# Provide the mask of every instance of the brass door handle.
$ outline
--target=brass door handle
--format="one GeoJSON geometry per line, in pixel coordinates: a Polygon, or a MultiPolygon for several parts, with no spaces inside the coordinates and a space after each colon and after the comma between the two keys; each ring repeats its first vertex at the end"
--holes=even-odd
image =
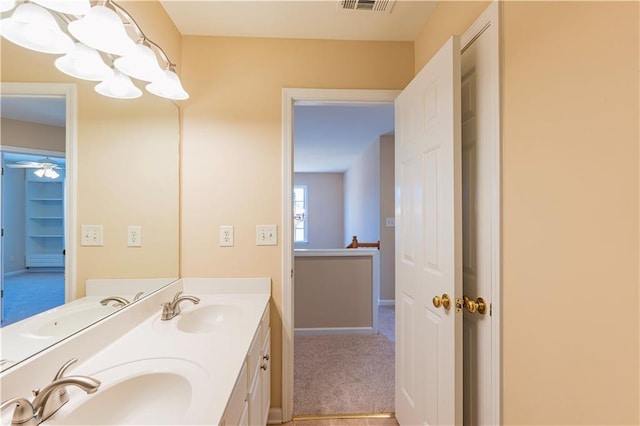
{"type": "Polygon", "coordinates": [[[441,296],[443,297],[435,296],[432,300],[432,304],[433,302],[434,307],[438,308],[442,306],[445,310],[449,310],[451,306],[451,301],[449,296],[446,293],[441,296]]]}
{"type": "Polygon", "coordinates": [[[483,298],[479,297],[474,301],[474,300],[465,295],[463,298],[463,302],[464,306],[469,313],[477,312],[483,316],[486,312],[487,306],[483,298]]]}

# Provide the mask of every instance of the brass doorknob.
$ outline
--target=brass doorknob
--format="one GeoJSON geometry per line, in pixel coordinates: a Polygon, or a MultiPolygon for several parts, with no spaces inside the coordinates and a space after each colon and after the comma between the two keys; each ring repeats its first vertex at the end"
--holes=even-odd
{"type": "Polygon", "coordinates": [[[483,316],[486,312],[486,304],[483,298],[479,297],[474,301],[466,295],[462,297],[464,301],[464,306],[469,313],[477,312],[483,316]]]}
{"type": "Polygon", "coordinates": [[[449,310],[451,306],[451,301],[448,295],[446,293],[441,296],[443,297],[436,296],[432,299],[433,305],[437,308],[441,307],[442,306],[445,310],[449,310]]]}

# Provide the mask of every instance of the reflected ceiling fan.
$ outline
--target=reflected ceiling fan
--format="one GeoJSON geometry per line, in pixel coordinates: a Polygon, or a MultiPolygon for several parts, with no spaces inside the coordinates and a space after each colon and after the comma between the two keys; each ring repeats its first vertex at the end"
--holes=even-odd
{"type": "Polygon", "coordinates": [[[45,177],[53,179],[59,177],[59,173],[55,170],[62,170],[65,168],[61,165],[59,165],[49,158],[48,157],[37,161],[17,161],[13,163],[8,163],[6,167],[13,168],[30,168],[35,169],[34,174],[39,177],[45,177]]]}

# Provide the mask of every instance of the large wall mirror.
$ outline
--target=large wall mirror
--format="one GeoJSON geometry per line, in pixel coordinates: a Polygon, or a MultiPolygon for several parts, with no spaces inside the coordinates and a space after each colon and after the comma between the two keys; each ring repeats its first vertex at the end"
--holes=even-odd
{"type": "MultiPolygon", "coordinates": [[[[10,179],[2,179],[2,189],[9,180],[23,180],[23,189],[2,190],[2,212],[8,207],[25,215],[21,243],[29,261],[8,267],[9,258],[16,259],[7,245],[8,239],[3,236],[1,277],[20,275],[20,271],[63,272],[62,301],[66,306],[87,297],[87,282],[117,282],[112,296],[120,296],[123,291],[129,295],[144,289],[142,297],[179,277],[179,110],[173,102],[146,93],[139,99],[123,100],[104,97],[95,92],[93,82],[74,80],[57,71],[53,65],[54,56],[24,49],[2,39],[1,83],[3,106],[14,106],[22,101],[61,104],[64,124],[48,124],[14,112],[11,117],[2,117],[0,152],[10,179]],[[87,245],[82,242],[82,225],[99,226],[103,232],[100,245],[87,245]],[[39,168],[24,165],[37,162],[54,164],[55,178],[34,175],[39,168]],[[137,227],[141,244],[132,246],[129,241],[129,227],[137,227]]],[[[16,323],[0,328],[1,348],[23,346],[22,356],[15,349],[0,366],[1,372],[86,326],[86,322],[67,322],[64,333],[59,333],[56,339],[46,339],[27,333],[6,333],[16,323]],[[23,334],[24,342],[10,340],[17,334],[23,334]]],[[[52,297],[48,291],[36,288],[32,301],[40,303],[52,297]]],[[[10,234],[14,241],[16,227],[12,225],[11,232],[5,228],[4,236],[10,234]]],[[[2,310],[7,311],[7,298],[3,297],[2,310]]],[[[105,316],[117,309],[106,309],[105,316]]],[[[103,296],[110,291],[103,288],[103,296]]]]}

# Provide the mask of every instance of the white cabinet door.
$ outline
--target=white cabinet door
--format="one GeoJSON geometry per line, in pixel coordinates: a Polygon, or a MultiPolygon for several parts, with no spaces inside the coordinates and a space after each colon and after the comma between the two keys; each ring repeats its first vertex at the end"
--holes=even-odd
{"type": "Polygon", "coordinates": [[[395,102],[396,130],[395,176],[396,206],[396,417],[401,425],[462,425],[462,314],[456,312],[456,298],[462,296],[461,189],[460,48],[458,36],[447,42],[398,97],[395,102]]]}
{"type": "Polygon", "coordinates": [[[262,375],[261,383],[262,413],[263,424],[267,424],[270,405],[271,370],[270,338],[270,330],[268,328],[262,350],[262,358],[260,374],[262,375]]]}

